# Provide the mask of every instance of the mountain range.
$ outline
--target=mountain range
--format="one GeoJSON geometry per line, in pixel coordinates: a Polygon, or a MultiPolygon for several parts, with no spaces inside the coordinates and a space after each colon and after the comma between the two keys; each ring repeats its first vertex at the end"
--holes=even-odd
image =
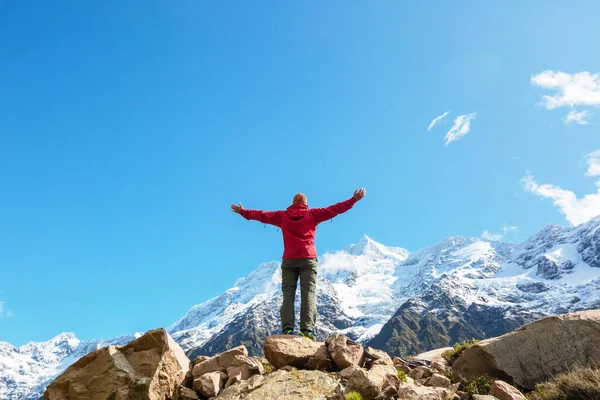
{"type": "MultiPolygon", "coordinates": [[[[577,227],[548,226],[524,242],[517,244],[473,238],[449,237],[431,247],[412,253],[403,248],[385,246],[365,236],[357,243],[319,258],[318,296],[319,315],[315,333],[320,340],[335,332],[340,332],[361,343],[385,350],[391,354],[407,356],[467,339],[498,336],[544,316],[600,307],[600,216],[577,227]]],[[[279,332],[279,307],[281,300],[280,262],[268,262],[260,265],[248,275],[237,280],[232,287],[220,295],[193,307],[181,318],[168,327],[169,332],[191,357],[201,354],[210,355],[244,343],[252,354],[261,354],[264,337],[279,332]]],[[[123,345],[141,334],[137,333],[109,340],[80,341],[73,333],[64,333],[46,342],[34,342],[18,347],[0,341],[0,399],[38,400],[48,383],[74,361],[93,350],[110,344],[123,345]]]]}

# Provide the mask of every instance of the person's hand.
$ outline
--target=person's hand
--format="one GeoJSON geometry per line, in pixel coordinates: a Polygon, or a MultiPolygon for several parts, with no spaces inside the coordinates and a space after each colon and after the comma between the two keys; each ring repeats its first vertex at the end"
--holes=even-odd
{"type": "Polygon", "coordinates": [[[241,210],[243,209],[243,205],[240,203],[237,204],[239,205],[232,204],[231,207],[232,212],[240,214],[241,210]]]}
{"type": "Polygon", "coordinates": [[[359,189],[355,190],[353,197],[357,201],[361,200],[366,194],[366,189],[364,188],[359,189]]]}

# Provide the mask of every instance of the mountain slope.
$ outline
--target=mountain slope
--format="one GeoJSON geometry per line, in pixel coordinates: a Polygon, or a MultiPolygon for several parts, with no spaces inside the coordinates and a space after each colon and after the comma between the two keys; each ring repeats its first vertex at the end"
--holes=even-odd
{"type": "MultiPolygon", "coordinates": [[[[548,227],[521,244],[490,242],[474,238],[451,237],[413,254],[401,248],[383,246],[366,237],[340,251],[323,255],[319,264],[317,337],[322,338],[336,331],[394,354],[411,354],[470,338],[497,336],[546,315],[599,307],[600,301],[600,217],[576,228],[548,227]]],[[[239,344],[245,344],[253,354],[261,353],[263,337],[279,331],[279,308],[281,300],[281,278],[278,261],[261,265],[222,294],[192,308],[167,329],[190,355],[216,353],[239,344]]],[[[81,356],[94,349],[109,344],[121,344],[130,340],[132,336],[106,341],[81,342],[73,334],[63,334],[47,342],[29,344],[19,348],[0,342],[0,399],[36,400],[53,377],[81,356]]]]}
{"type": "Polygon", "coordinates": [[[544,316],[600,307],[600,217],[575,228],[549,226],[520,245],[495,242],[490,243],[475,239],[450,238],[435,246],[411,255],[400,267],[415,265],[419,271],[414,285],[420,287],[419,294],[406,301],[368,344],[395,354],[414,354],[437,347],[442,347],[474,337],[481,338],[498,336],[544,316]]]}

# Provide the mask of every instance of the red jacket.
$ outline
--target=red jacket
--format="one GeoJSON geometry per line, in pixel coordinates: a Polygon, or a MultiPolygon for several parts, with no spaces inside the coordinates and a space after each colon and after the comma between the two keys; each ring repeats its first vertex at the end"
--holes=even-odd
{"type": "Polygon", "coordinates": [[[302,204],[293,205],[288,207],[286,211],[271,211],[251,210],[241,209],[240,214],[248,220],[254,220],[280,227],[283,235],[284,247],[283,259],[304,258],[316,258],[317,256],[315,245],[314,243],[317,225],[351,209],[356,202],[353,196],[352,198],[325,208],[310,208],[306,205],[302,204]]]}

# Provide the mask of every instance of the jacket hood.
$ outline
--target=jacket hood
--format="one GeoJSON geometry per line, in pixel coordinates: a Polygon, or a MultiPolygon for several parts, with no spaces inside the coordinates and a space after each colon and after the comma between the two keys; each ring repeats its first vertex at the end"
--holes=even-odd
{"type": "Polygon", "coordinates": [[[288,216],[292,219],[297,220],[303,218],[308,212],[309,208],[307,205],[303,204],[297,204],[295,205],[289,206],[286,211],[288,216]]]}

